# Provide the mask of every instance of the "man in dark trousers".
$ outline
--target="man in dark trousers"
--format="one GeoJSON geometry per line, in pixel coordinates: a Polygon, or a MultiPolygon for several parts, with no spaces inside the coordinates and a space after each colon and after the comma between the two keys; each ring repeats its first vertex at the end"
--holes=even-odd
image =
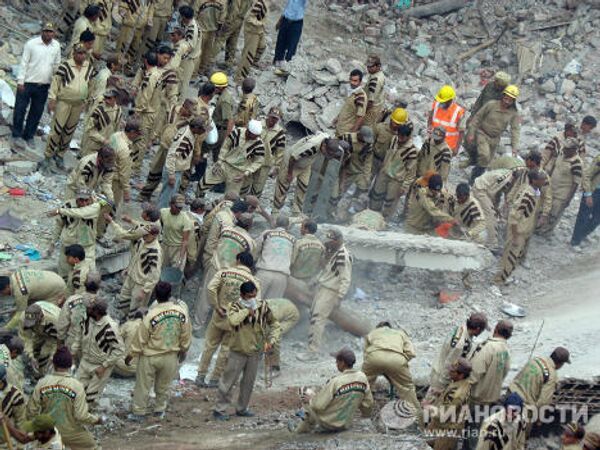
{"type": "Polygon", "coordinates": [[[307,0],[287,0],[286,6],[276,26],[278,33],[276,44],[274,60],[275,70],[275,75],[283,76],[288,74],[288,70],[284,65],[284,61],[289,63],[295,54],[302,33],[304,13],[307,0]]]}

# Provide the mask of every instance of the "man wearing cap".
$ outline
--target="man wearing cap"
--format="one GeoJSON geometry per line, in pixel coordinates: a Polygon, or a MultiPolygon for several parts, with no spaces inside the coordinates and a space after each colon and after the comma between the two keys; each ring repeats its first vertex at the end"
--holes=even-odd
{"type": "Polygon", "coordinates": [[[254,0],[244,22],[244,45],[236,74],[236,80],[240,80],[249,76],[252,67],[257,68],[260,60],[266,48],[266,31],[265,29],[269,12],[268,2],[264,0],[254,0]]]}
{"type": "Polygon", "coordinates": [[[468,380],[472,370],[472,364],[464,357],[459,357],[445,368],[449,383],[436,397],[430,405],[425,405],[426,416],[430,419],[425,435],[433,438],[427,442],[434,450],[456,450],[457,445],[460,441],[464,427],[463,412],[467,406],[470,396],[471,386],[468,380]]]}
{"type": "Polygon", "coordinates": [[[59,275],[66,279],[69,272],[70,268],[66,261],[65,250],[67,246],[74,244],[79,244],[84,248],[86,256],[95,268],[95,252],[97,233],[97,224],[101,211],[102,206],[93,198],[92,193],[88,188],[79,188],[76,195],[67,201],[60,207],[47,213],[49,217],[56,216],[56,223],[52,237],[51,243],[47,251],[47,258],[53,254],[56,243],[60,238],[61,245],[57,270],[59,275]]]}
{"type": "MultiPolygon", "coordinates": [[[[2,422],[13,425],[16,429],[25,426],[26,414],[26,399],[22,391],[8,382],[7,368],[3,365],[0,365],[0,410],[2,417],[2,422]]],[[[0,447],[6,448],[3,444],[8,440],[0,426],[0,447]]]]}
{"type": "Polygon", "coordinates": [[[162,251],[162,267],[180,267],[182,270],[186,260],[186,253],[189,239],[193,228],[193,224],[187,215],[181,212],[185,206],[185,197],[180,194],[175,194],[170,201],[169,208],[162,208],[160,211],[160,221],[162,225],[162,241],[161,245],[162,251]]]}
{"type": "Polygon", "coordinates": [[[418,418],[420,425],[423,425],[422,409],[416,395],[416,391],[412,376],[410,372],[409,363],[416,355],[414,347],[407,333],[401,329],[394,329],[388,320],[378,324],[376,328],[365,337],[363,365],[362,370],[369,380],[369,385],[373,386],[379,376],[384,376],[396,390],[398,397],[414,407],[414,413],[418,418]]]}
{"type": "Polygon", "coordinates": [[[261,122],[257,120],[251,120],[246,128],[235,128],[226,139],[216,162],[204,175],[198,185],[197,195],[200,197],[204,196],[207,190],[225,181],[225,191],[239,193],[244,183],[245,179],[250,177],[262,167],[265,154],[265,147],[261,137],[263,131],[261,122]]]}
{"type": "Polygon", "coordinates": [[[112,187],[114,173],[115,159],[115,152],[110,146],[103,146],[99,151],[88,155],[81,158],[76,167],[73,168],[67,179],[67,183],[65,193],[65,197],[69,199],[76,197],[81,189],[87,189],[94,191],[98,194],[103,194],[108,202],[112,202],[114,198],[112,187]]]}
{"type": "Polygon", "coordinates": [[[16,139],[21,138],[32,144],[48,97],[48,93],[53,74],[59,65],[61,56],[60,45],[55,39],[55,26],[49,22],[44,24],[41,35],[37,37],[29,39],[23,48],[20,71],[17,81],[17,89],[13,115],[12,137],[16,139]],[[28,107],[29,109],[24,129],[23,124],[28,107]]]}
{"type": "Polygon", "coordinates": [[[274,195],[272,213],[275,214],[284,207],[287,194],[294,179],[297,181],[295,192],[295,196],[292,207],[292,212],[295,216],[302,212],[306,193],[310,179],[312,164],[320,152],[324,152],[326,147],[336,150],[340,142],[336,139],[330,139],[326,133],[318,133],[301,139],[291,146],[286,149],[279,168],[274,195]]]}
{"type": "Polygon", "coordinates": [[[54,115],[45,151],[45,158],[40,164],[41,170],[47,170],[53,165],[62,170],[64,169],[63,156],[68,149],[74,132],[79,121],[80,115],[88,98],[90,82],[95,74],[95,70],[86,56],[85,49],[78,44],[74,50],[72,58],[67,59],[60,64],[53,77],[48,96],[48,112],[54,115]]]}
{"type": "Polygon", "coordinates": [[[409,124],[412,128],[412,123],[408,117],[408,112],[403,108],[396,108],[390,115],[389,122],[380,122],[374,125],[373,130],[374,134],[373,153],[373,160],[372,177],[378,174],[387,153],[390,148],[393,137],[396,136],[398,129],[400,125],[409,124]]]}
{"type": "Polygon", "coordinates": [[[21,269],[14,272],[9,276],[0,276],[0,296],[6,297],[9,296],[14,297],[16,310],[12,318],[3,328],[14,329],[20,325],[22,318],[22,314],[28,306],[38,301],[44,301],[56,304],[60,304],[65,300],[66,285],[65,280],[54,272],[30,269],[21,269]]]}
{"type": "Polygon", "coordinates": [[[251,78],[244,78],[241,84],[242,96],[239,103],[235,120],[236,127],[247,127],[250,120],[257,118],[259,106],[260,106],[258,96],[253,92],[256,85],[255,79],[251,78]]]}
{"type": "Polygon", "coordinates": [[[185,92],[181,84],[183,69],[182,62],[192,50],[190,42],[185,37],[185,27],[178,25],[170,27],[169,36],[173,51],[173,56],[170,65],[177,70],[177,78],[179,82],[179,87],[178,92],[183,93],[185,92]]]}
{"type": "Polygon", "coordinates": [[[65,448],[59,432],[55,427],[55,422],[51,415],[45,414],[35,416],[32,420],[22,423],[22,432],[21,427],[12,420],[7,420],[9,416],[2,416],[0,420],[6,420],[7,427],[12,437],[22,444],[26,444],[23,448],[26,450],[64,450],[65,448]]]}
{"type": "Polygon", "coordinates": [[[471,108],[469,122],[476,113],[487,103],[492,100],[501,100],[505,88],[510,84],[511,80],[510,75],[502,71],[497,71],[494,76],[492,81],[487,83],[471,108]]]}
{"type": "Polygon", "coordinates": [[[141,307],[147,307],[151,295],[154,288],[160,277],[162,262],[162,250],[158,238],[161,229],[155,225],[148,225],[143,228],[144,235],[134,243],[132,254],[127,270],[127,274],[123,282],[119,297],[118,308],[121,318],[124,319],[132,312],[141,307]]]}
{"type": "Polygon", "coordinates": [[[408,200],[405,224],[405,230],[410,233],[417,234],[430,234],[434,232],[435,228],[441,224],[448,223],[456,224],[457,222],[451,214],[453,208],[454,200],[450,194],[443,189],[443,183],[442,178],[439,174],[435,174],[429,177],[427,188],[415,183],[408,200]]]}
{"type": "Polygon", "coordinates": [[[414,145],[412,139],[413,126],[408,123],[398,127],[397,133],[393,138],[391,142],[390,147],[385,156],[382,167],[377,175],[370,192],[370,209],[377,211],[381,211],[386,218],[390,218],[396,211],[396,206],[399,198],[406,194],[416,178],[417,160],[418,150],[414,145]]]}
{"type": "Polygon", "coordinates": [[[344,160],[340,172],[339,183],[333,193],[331,199],[332,205],[337,206],[339,199],[348,189],[354,183],[356,183],[356,189],[353,197],[359,197],[367,194],[371,182],[371,178],[373,155],[373,147],[374,137],[372,128],[368,126],[362,126],[357,132],[344,134],[339,138],[349,144],[349,149],[344,155],[344,160]]]}
{"type": "Polygon", "coordinates": [[[337,136],[341,136],[346,133],[357,132],[364,123],[367,106],[367,95],[362,86],[363,72],[358,69],[353,69],[349,76],[350,90],[349,95],[346,99],[334,123],[337,136]]]}
{"type": "Polygon", "coordinates": [[[450,168],[450,164],[452,157],[452,152],[445,139],[446,131],[443,127],[434,127],[430,138],[426,140],[418,154],[417,163],[417,177],[423,176],[426,172],[431,171],[439,174],[442,178],[443,184],[447,183],[450,168]]]}
{"type": "Polygon", "coordinates": [[[444,139],[453,154],[456,154],[461,144],[465,128],[463,124],[463,119],[465,112],[464,108],[457,103],[455,90],[449,84],[441,87],[436,95],[429,114],[428,121],[428,129],[441,128],[445,131],[444,139]]]}
{"type": "Polygon", "coordinates": [[[476,450],[516,450],[524,448],[526,440],[526,423],[523,414],[523,400],[517,393],[512,393],[505,399],[501,410],[485,419],[481,426],[477,443],[476,450]]]}
{"type": "Polygon", "coordinates": [[[180,67],[173,63],[174,55],[174,51],[173,46],[167,42],[162,44],[156,49],[158,68],[160,72],[159,87],[158,86],[160,99],[155,121],[153,128],[153,139],[159,139],[161,135],[161,131],[164,127],[166,123],[168,114],[178,101],[180,92],[178,71],[180,67]]]}
{"type": "Polygon", "coordinates": [[[481,245],[485,245],[487,240],[486,227],[486,219],[483,210],[476,199],[470,195],[470,187],[468,183],[461,183],[456,186],[454,207],[452,213],[455,218],[462,229],[465,238],[481,245]]]}
{"type": "Polygon", "coordinates": [[[331,356],[335,356],[337,369],[341,373],[330,379],[325,386],[315,393],[304,390],[301,395],[301,400],[308,403],[301,423],[294,427],[291,423],[287,426],[296,433],[305,433],[315,430],[334,432],[340,431],[350,428],[356,412],[359,409],[363,417],[369,417],[371,413],[374,403],[373,397],[367,377],[362,371],[353,368],[356,361],[355,352],[345,347],[331,356]]]}
{"type": "Polygon", "coordinates": [[[51,358],[57,347],[57,325],[60,312],[60,307],[52,303],[45,301],[39,301],[30,305],[25,310],[21,331],[25,346],[25,354],[29,357],[36,379],[40,378],[51,370],[51,358]]]}
{"type": "Polygon", "coordinates": [[[582,450],[583,440],[586,433],[585,428],[581,424],[573,422],[563,426],[563,432],[561,438],[561,445],[560,450],[582,450]]]}
{"type": "Polygon", "coordinates": [[[229,2],[225,0],[198,0],[194,2],[197,22],[201,33],[201,47],[200,56],[197,69],[200,75],[208,75],[216,54],[220,49],[216,48],[215,43],[217,37],[217,33],[223,26],[227,18],[227,15],[229,2]]]}
{"type": "Polygon", "coordinates": [[[54,371],[43,378],[37,383],[27,405],[28,418],[41,414],[47,414],[53,417],[55,421],[55,425],[59,432],[65,445],[74,450],[96,449],[97,447],[94,437],[91,432],[87,430],[86,425],[101,424],[101,418],[90,413],[86,401],[85,390],[81,382],[70,374],[73,363],[73,358],[67,347],[62,347],[57,350],[52,359],[54,371]]]}
{"type": "Polygon", "coordinates": [[[540,234],[548,234],[552,232],[560,220],[565,210],[569,205],[575,193],[578,189],[582,182],[583,174],[583,161],[578,153],[579,143],[576,138],[567,138],[564,143],[561,154],[557,157],[550,178],[550,183],[552,194],[552,206],[546,223],[541,226],[539,230],[540,234]]]}
{"type": "Polygon", "coordinates": [[[501,100],[492,100],[485,105],[472,117],[467,134],[466,142],[475,147],[470,154],[470,163],[474,166],[471,176],[471,182],[484,173],[494,158],[503,132],[510,126],[511,130],[511,144],[513,156],[517,156],[519,147],[521,120],[516,104],[516,100],[519,95],[519,87],[510,85],[505,88],[501,100]]]}
{"type": "Polygon", "coordinates": [[[85,124],[81,145],[81,155],[86,156],[92,153],[98,152],[102,147],[108,145],[110,136],[117,131],[120,126],[122,118],[122,112],[120,107],[117,103],[117,91],[113,89],[107,89],[103,95],[104,101],[94,107],[89,115],[85,124]]]}
{"type": "Polygon", "coordinates": [[[190,81],[196,69],[202,48],[201,45],[202,36],[197,22],[194,16],[194,10],[189,5],[184,5],[179,8],[179,14],[181,19],[181,23],[184,28],[184,38],[189,45],[190,51],[183,56],[181,64],[181,69],[180,92],[185,98],[190,81]]]}
{"type": "Polygon", "coordinates": [[[385,76],[382,70],[380,57],[376,55],[369,55],[366,64],[368,75],[366,82],[367,107],[364,124],[372,128],[373,128],[380,122],[383,111],[385,101],[384,96],[385,76]]]}
{"type": "Polygon", "coordinates": [[[77,379],[84,385],[86,396],[86,400],[90,408],[94,408],[101,397],[104,389],[109,380],[113,368],[119,359],[124,358],[124,345],[120,335],[118,326],[112,318],[107,314],[108,304],[104,299],[97,298],[87,306],[87,316],[83,324],[82,331],[73,345],[72,350],[73,354],[81,356],[76,374],[77,379]]]}
{"type": "Polygon", "coordinates": [[[207,146],[212,153],[213,163],[218,160],[220,150],[226,138],[233,130],[235,126],[234,101],[228,88],[228,78],[226,74],[222,72],[214,72],[210,78],[210,82],[216,86],[216,99],[215,106],[212,117],[214,123],[218,131],[218,140],[216,144],[207,146]]]}
{"type": "Polygon", "coordinates": [[[324,244],[327,251],[327,262],[317,280],[318,288],[312,304],[308,348],[309,352],[304,355],[298,355],[299,359],[308,361],[315,360],[320,349],[325,325],[332,311],[339,307],[340,303],[346,295],[351,283],[352,271],[352,257],[344,244],[343,235],[338,229],[329,229],[327,233],[327,240],[324,244]]]}

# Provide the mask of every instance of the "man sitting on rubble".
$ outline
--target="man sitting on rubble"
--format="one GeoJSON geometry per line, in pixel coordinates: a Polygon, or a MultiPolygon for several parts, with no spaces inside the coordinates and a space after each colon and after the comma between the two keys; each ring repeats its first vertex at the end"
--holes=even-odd
{"type": "Polygon", "coordinates": [[[458,222],[449,213],[453,200],[449,194],[443,190],[443,184],[442,177],[438,174],[434,174],[429,179],[427,187],[423,187],[417,184],[414,185],[409,198],[405,226],[407,232],[415,234],[425,234],[433,232],[436,227],[443,223],[450,223],[454,224],[458,222]]]}

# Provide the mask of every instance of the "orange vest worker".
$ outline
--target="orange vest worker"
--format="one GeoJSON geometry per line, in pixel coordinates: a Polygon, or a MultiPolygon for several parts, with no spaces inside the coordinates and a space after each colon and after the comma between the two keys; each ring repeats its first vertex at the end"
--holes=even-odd
{"type": "Polygon", "coordinates": [[[432,105],[432,128],[440,126],[446,130],[446,142],[455,155],[458,149],[459,133],[459,123],[464,115],[465,111],[463,107],[459,106],[456,102],[452,102],[449,108],[446,109],[439,107],[439,102],[434,101],[432,105]]]}

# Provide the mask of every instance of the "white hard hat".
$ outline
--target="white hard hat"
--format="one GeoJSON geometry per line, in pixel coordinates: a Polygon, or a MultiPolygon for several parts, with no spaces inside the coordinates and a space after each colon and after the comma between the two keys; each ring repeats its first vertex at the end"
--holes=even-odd
{"type": "Polygon", "coordinates": [[[262,133],[262,124],[260,121],[256,120],[250,120],[247,128],[249,132],[259,137],[262,133]]]}

